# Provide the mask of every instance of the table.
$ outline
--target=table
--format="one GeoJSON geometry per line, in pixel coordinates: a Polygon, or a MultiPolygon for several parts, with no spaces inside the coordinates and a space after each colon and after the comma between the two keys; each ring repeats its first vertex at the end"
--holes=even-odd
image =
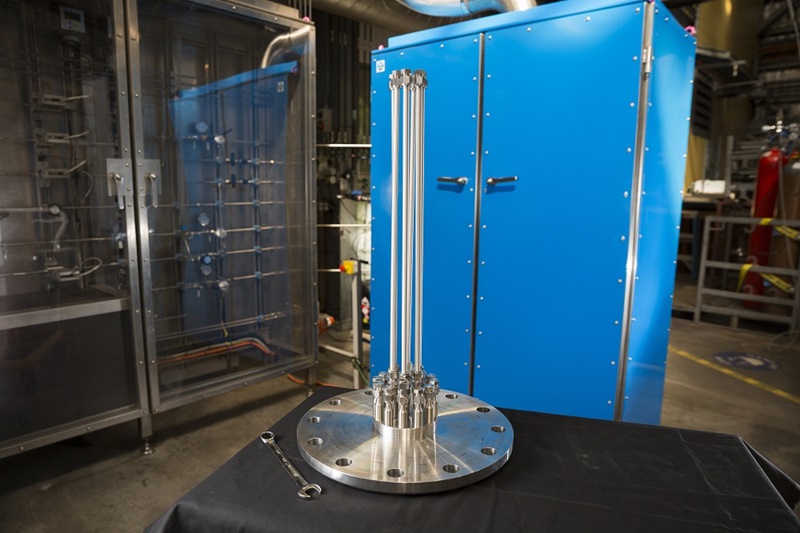
{"type": "Polygon", "coordinates": [[[517,531],[640,531],[653,532],[732,531],[800,531],[800,521],[791,509],[800,501],[800,486],[736,436],[654,426],[500,409],[511,420],[515,433],[514,449],[508,463],[497,473],[473,485],[444,493],[410,496],[373,493],[342,485],[316,472],[300,457],[294,433],[301,416],[317,403],[348,390],[324,386],[271,428],[282,448],[309,482],[321,484],[324,493],[308,502],[297,497],[294,483],[258,436],[265,428],[253,428],[254,440],[200,484],[168,508],[162,516],[147,528],[146,532],[211,531],[309,532],[470,531],[504,532],[517,531]]]}

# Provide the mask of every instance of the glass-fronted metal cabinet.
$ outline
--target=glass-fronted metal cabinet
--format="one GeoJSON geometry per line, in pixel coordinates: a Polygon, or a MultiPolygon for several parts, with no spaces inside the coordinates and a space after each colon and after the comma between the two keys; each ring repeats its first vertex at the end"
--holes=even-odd
{"type": "Polygon", "coordinates": [[[154,410],[161,410],[269,375],[311,367],[316,353],[313,231],[315,218],[313,208],[313,26],[291,17],[292,10],[275,5],[272,13],[216,2],[191,3],[185,2],[141,1],[135,17],[140,44],[132,56],[133,66],[142,76],[134,82],[134,121],[139,125],[134,141],[139,162],[140,233],[144,276],[152,285],[144,298],[149,369],[154,410]]]}
{"type": "Polygon", "coordinates": [[[125,158],[130,154],[129,111],[125,94],[127,86],[124,41],[113,36],[122,31],[120,5],[109,2],[62,3],[18,1],[0,3],[0,115],[3,125],[0,140],[0,416],[0,457],[111,424],[142,417],[148,411],[143,360],[142,326],[137,316],[140,294],[134,210],[123,194],[132,181],[123,179],[125,158]]]}
{"type": "Polygon", "coordinates": [[[0,114],[6,127],[0,137],[0,449],[1,456],[119,422],[140,419],[143,437],[150,435],[150,414],[284,373],[313,368],[316,358],[315,228],[313,158],[314,30],[295,10],[268,2],[172,1],[84,2],[4,2],[0,7],[0,114]]]}

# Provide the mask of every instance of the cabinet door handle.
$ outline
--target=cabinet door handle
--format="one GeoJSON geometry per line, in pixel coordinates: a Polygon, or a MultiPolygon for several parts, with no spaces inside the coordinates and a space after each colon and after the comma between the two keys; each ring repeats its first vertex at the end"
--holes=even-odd
{"type": "Polygon", "coordinates": [[[493,186],[501,183],[516,182],[519,178],[516,176],[510,176],[506,177],[492,177],[488,178],[486,182],[488,186],[493,186]]]}
{"type": "Polygon", "coordinates": [[[152,172],[148,172],[145,177],[150,184],[151,194],[152,199],[151,204],[153,208],[158,208],[158,195],[157,184],[156,182],[158,178],[156,174],[152,172]]]}
{"type": "MultiPolygon", "coordinates": [[[[110,172],[109,175],[109,183],[113,183],[116,190],[116,194],[118,201],[119,210],[123,210],[125,207],[124,176],[116,172],[110,172]]],[[[108,195],[113,195],[110,191],[108,195]]]]}
{"type": "Polygon", "coordinates": [[[450,183],[454,183],[458,185],[465,185],[468,181],[468,177],[437,177],[437,181],[441,182],[450,183]]]}

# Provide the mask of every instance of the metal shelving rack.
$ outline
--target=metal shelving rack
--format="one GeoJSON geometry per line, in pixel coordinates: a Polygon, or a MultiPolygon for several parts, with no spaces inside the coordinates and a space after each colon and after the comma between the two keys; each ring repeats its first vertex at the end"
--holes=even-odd
{"type": "MultiPolygon", "coordinates": [[[[764,219],[745,217],[710,216],[705,218],[696,302],[694,312],[694,321],[699,322],[707,315],[716,315],[728,317],[730,327],[739,327],[739,319],[744,319],[785,325],[791,332],[798,328],[798,311],[800,307],[800,293],[797,289],[800,278],[800,269],[774,267],[759,265],[746,266],[744,262],[723,261],[711,259],[712,232],[725,235],[727,244],[731,241],[731,234],[737,226],[751,229],[758,226],[800,228],[800,221],[780,219],[764,219]],[[777,276],[791,287],[786,296],[749,294],[741,291],[742,279],[747,272],[777,276]],[[709,280],[711,268],[720,272],[719,283],[712,287],[709,280]],[[775,312],[767,312],[761,308],[765,305],[772,306],[775,312]],[[743,273],[743,268],[749,268],[743,273]]],[[[796,265],[800,264],[796,255],[792,262],[796,265]]]]}

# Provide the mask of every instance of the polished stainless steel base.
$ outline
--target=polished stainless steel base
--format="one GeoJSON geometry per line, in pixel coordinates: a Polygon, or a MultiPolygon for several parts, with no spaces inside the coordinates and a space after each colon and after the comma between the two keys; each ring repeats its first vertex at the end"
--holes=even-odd
{"type": "Polygon", "coordinates": [[[439,492],[464,486],[485,478],[500,469],[510,457],[513,444],[513,430],[507,418],[495,408],[469,396],[443,390],[438,395],[438,418],[429,434],[418,438],[407,439],[397,432],[378,432],[373,417],[373,397],[371,388],[347,392],[322,402],[306,413],[297,428],[298,445],[303,458],[314,468],[329,478],[354,487],[376,492],[413,494],[439,492]]]}

